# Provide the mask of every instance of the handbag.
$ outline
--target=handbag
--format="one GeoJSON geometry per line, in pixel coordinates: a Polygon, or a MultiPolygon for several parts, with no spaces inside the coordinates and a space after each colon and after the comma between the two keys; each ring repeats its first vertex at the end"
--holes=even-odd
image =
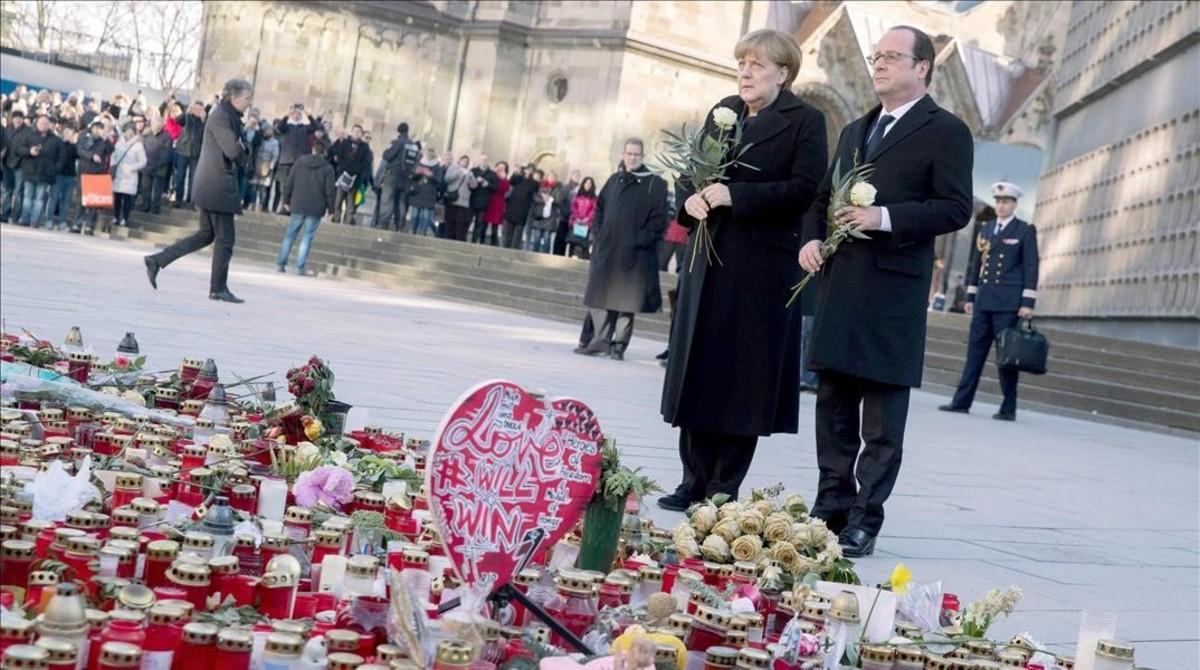
{"type": "Polygon", "coordinates": [[[997,363],[1000,368],[1007,370],[1014,370],[1039,375],[1046,373],[1049,347],[1047,339],[1034,328],[1031,318],[1021,324],[1001,331],[997,337],[997,363]]]}
{"type": "Polygon", "coordinates": [[[590,228],[587,223],[576,222],[572,224],[571,237],[576,240],[586,242],[590,232],[590,228]]]}
{"type": "Polygon", "coordinates": [[[112,208],[114,203],[112,177],[109,173],[91,174],[85,173],[80,175],[81,197],[81,206],[85,208],[101,209],[106,208],[112,208]]]}

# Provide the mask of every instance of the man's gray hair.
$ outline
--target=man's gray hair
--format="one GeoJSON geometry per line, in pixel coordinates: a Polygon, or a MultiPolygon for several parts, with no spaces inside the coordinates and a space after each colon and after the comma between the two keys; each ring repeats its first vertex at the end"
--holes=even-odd
{"type": "Polygon", "coordinates": [[[622,148],[631,144],[636,144],[644,153],[644,144],[643,140],[639,137],[630,137],[626,140],[622,146],[622,148]]]}
{"type": "Polygon", "coordinates": [[[228,100],[248,94],[253,92],[253,87],[248,81],[241,79],[231,79],[225,83],[220,97],[224,100],[228,100]]]}

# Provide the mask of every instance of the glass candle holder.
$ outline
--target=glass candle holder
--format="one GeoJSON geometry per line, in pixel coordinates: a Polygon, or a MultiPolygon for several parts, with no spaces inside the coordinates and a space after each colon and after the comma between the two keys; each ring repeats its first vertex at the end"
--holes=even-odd
{"type": "Polygon", "coordinates": [[[730,621],[730,614],[705,605],[699,605],[696,610],[695,614],[689,626],[685,641],[688,651],[705,652],[711,647],[724,645],[730,621]]]}
{"type": "Polygon", "coordinates": [[[214,667],[224,670],[249,670],[250,666],[253,647],[253,638],[251,634],[245,631],[234,629],[224,629],[218,634],[214,659],[214,667]]]}
{"type": "Polygon", "coordinates": [[[9,539],[0,544],[0,584],[23,588],[27,585],[31,567],[36,559],[34,543],[22,540],[9,539]]]}
{"type": "Polygon", "coordinates": [[[175,663],[172,670],[211,670],[216,652],[216,644],[219,630],[212,624],[197,622],[190,622],[183,627],[181,640],[175,663]]]}
{"type": "Polygon", "coordinates": [[[295,634],[274,632],[267,635],[263,659],[262,670],[295,670],[298,666],[304,645],[304,639],[295,634]]]}
{"type": "MultiPolygon", "coordinates": [[[[562,624],[565,628],[578,637],[582,636],[595,622],[598,615],[597,603],[594,595],[595,587],[590,577],[576,571],[562,570],[556,577],[557,598],[546,608],[548,613],[562,624]]],[[[557,646],[565,647],[568,642],[557,633],[553,633],[551,643],[557,646]]]]}
{"type": "Polygon", "coordinates": [[[98,670],[124,670],[140,667],[143,653],[142,648],[133,644],[122,642],[107,642],[102,645],[98,663],[98,670]]]}

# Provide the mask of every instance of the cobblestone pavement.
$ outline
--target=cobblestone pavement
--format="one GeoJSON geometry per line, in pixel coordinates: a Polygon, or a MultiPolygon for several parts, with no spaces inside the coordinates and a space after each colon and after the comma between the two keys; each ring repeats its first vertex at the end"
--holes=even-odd
{"type": "MultiPolygon", "coordinates": [[[[134,331],[154,370],[174,367],[182,357],[215,358],[224,374],[282,373],[317,352],[337,371],[337,396],[369,411],[369,423],[429,436],[449,404],[464,390],[482,379],[501,378],[588,401],[630,460],[671,489],[677,482],[676,434],[658,415],[662,370],[653,358],[662,345],[635,338],[625,363],[573,356],[576,326],[481,307],[388,291],[357,283],[300,277],[234,264],[230,287],[248,303],[228,305],[207,300],[208,255],[186,258],[160,274],[158,292],[148,288],[140,257],[148,247],[3,226],[0,247],[0,314],[8,327],[23,326],[54,340],[62,337],[71,325],[81,325],[86,342],[99,350],[113,349],[125,331],[134,331]]],[[[1014,424],[997,424],[986,407],[968,417],[935,411],[943,397],[916,391],[909,418],[905,462],[876,556],[858,563],[865,581],[883,581],[898,560],[907,563],[919,581],[940,580],[966,604],[995,586],[1019,585],[1026,591],[1017,613],[992,629],[997,638],[1024,631],[1061,651],[1072,652],[1081,608],[1119,611],[1119,636],[1137,642],[1139,666],[1175,669],[1196,668],[1200,652],[1200,580],[1198,452],[1196,441],[1029,412],[1014,424]]],[[[757,488],[779,482],[811,499],[817,479],[813,441],[813,396],[802,397],[801,434],[761,440],[748,484],[757,488]]],[[[674,523],[680,516],[656,510],[652,513],[661,524],[674,523]]]]}

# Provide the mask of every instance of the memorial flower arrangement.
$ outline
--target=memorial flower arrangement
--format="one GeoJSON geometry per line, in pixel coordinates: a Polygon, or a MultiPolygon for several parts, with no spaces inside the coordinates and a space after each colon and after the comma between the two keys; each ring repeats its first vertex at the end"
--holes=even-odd
{"type": "MultiPolygon", "coordinates": [[[[850,170],[845,173],[841,172],[840,158],[835,161],[832,176],[832,187],[826,217],[830,232],[820,246],[821,260],[825,261],[835,254],[842,242],[855,239],[869,239],[868,235],[849,225],[837,224],[835,213],[846,206],[868,207],[874,204],[876,193],[875,187],[868,181],[875,168],[869,163],[860,165],[858,151],[854,151],[850,170]]],[[[793,292],[786,304],[788,308],[797,300],[804,288],[816,273],[808,273],[792,288],[793,292]]]]}
{"type": "Polygon", "coordinates": [[[961,623],[964,634],[970,637],[981,638],[985,637],[992,623],[999,617],[1011,615],[1023,594],[1020,588],[1013,586],[1005,590],[995,588],[989,591],[982,600],[970,603],[962,617],[961,623]]]}
{"type": "Polygon", "coordinates": [[[748,502],[730,502],[726,496],[718,496],[693,507],[673,531],[673,548],[682,557],[699,557],[715,563],[753,563],[763,566],[778,566],[789,581],[803,580],[811,575],[823,580],[857,584],[859,580],[851,561],[843,557],[838,538],[821,520],[808,515],[808,508],[802,496],[791,495],[779,500],[783,487],[778,485],[769,489],[753,492],[748,502]]]}
{"type": "MultiPolygon", "coordinates": [[[[726,171],[735,166],[758,169],[739,160],[753,144],[742,144],[742,127],[738,113],[727,107],[718,107],[712,113],[713,125],[717,131],[714,137],[705,126],[690,128],[685,123],[678,132],[664,130],[664,149],[656,156],[657,172],[663,177],[687,182],[694,193],[700,193],[705,187],[727,180],[726,171]]],[[[693,245],[690,269],[701,252],[710,264],[715,261],[720,264],[706,220],[700,220],[692,235],[693,245]]]]}
{"type": "Polygon", "coordinates": [[[334,399],[333,389],[334,373],[321,358],[313,355],[306,364],[288,371],[286,377],[289,391],[296,399],[296,404],[308,414],[319,418],[328,403],[334,399]]]}

